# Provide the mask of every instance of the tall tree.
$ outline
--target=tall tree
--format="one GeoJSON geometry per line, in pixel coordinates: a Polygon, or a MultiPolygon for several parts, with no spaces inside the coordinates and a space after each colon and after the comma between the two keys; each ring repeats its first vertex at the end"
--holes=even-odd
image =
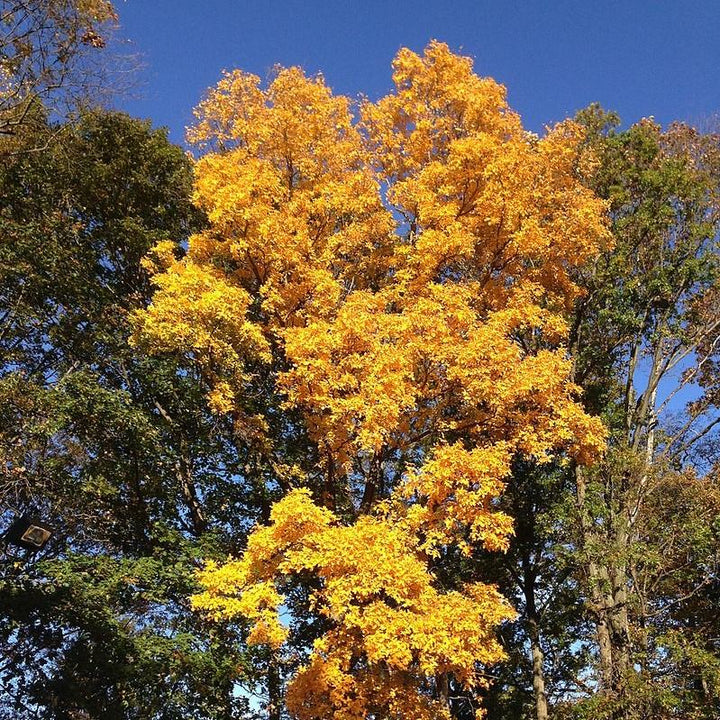
{"type": "MultiPolygon", "coordinates": [[[[476,670],[503,657],[492,631],[511,612],[496,590],[475,577],[445,589],[437,580],[445,553],[506,549],[512,521],[495,504],[515,457],[547,459],[559,451],[586,462],[603,447],[603,427],[580,409],[564,348],[568,327],[563,319],[578,292],[568,272],[607,244],[603,204],[577,181],[579,126],[564,122],[540,141],[524,131],[501,86],[473,74],[471,62],[435,42],[420,56],[403,49],[394,62],[395,93],[361,107],[361,122],[354,125],[346,98],[332,96],[321,78],[307,78],[296,68],[280,71],[266,90],[253,75],[229,73],[201,106],[193,138],[212,150],[198,162],[195,197],[210,219],[209,229],[190,238],[188,255],[178,262],[169,256],[151,307],[138,316],[137,342],[158,352],[184,351],[211,385],[210,403],[246,428],[266,434],[267,417],[247,414],[248,399],[257,396],[256,378],[269,372],[288,409],[298,412],[310,446],[293,479],[286,464],[274,470],[290,491],[272,508],[269,524],[254,530],[241,559],[207,569],[196,605],[217,617],[248,617],[253,623],[248,641],[275,648],[279,662],[301,665],[287,686],[287,707],[296,717],[436,717],[460,712],[455,690],[473,691],[482,681],[476,670]],[[305,634],[305,649],[292,659],[298,634],[305,634]],[[290,627],[280,621],[284,603],[290,627]]],[[[272,463],[274,444],[269,436],[265,463],[272,463]]]]}
{"type": "Polygon", "coordinates": [[[587,182],[609,202],[616,247],[583,269],[577,279],[588,291],[579,304],[572,337],[577,382],[586,388],[586,402],[591,411],[603,413],[612,432],[607,460],[591,471],[577,469],[578,542],[590,609],[597,629],[600,677],[607,717],[671,717],[674,703],[691,713],[682,700],[672,699],[676,681],[657,669],[674,654],[664,634],[676,607],[716,582],[718,547],[710,541],[712,520],[707,514],[714,494],[712,476],[702,477],[718,458],[707,443],[719,421],[716,366],[720,321],[715,311],[720,267],[717,243],[720,191],[720,146],[716,135],[704,135],[685,125],[675,124],[665,131],[648,119],[623,132],[616,131],[617,118],[593,106],[578,117],[589,131],[587,144],[598,161],[587,182]],[[668,533],[648,530],[659,522],[656,513],[669,520],[658,499],[666,492],[679,497],[694,483],[699,501],[708,505],[695,510],[680,502],[668,533]],[[666,541],[680,535],[699,538],[696,557],[686,544],[666,541]],[[674,583],[675,598],[661,597],[674,583]],[[701,459],[702,444],[710,451],[701,459]]]}
{"type": "Polygon", "coordinates": [[[487,553],[476,553],[474,560],[512,602],[518,613],[517,620],[503,628],[502,639],[509,658],[495,671],[498,676],[486,699],[489,720],[500,720],[508,717],[545,719],[553,716],[558,705],[585,690],[581,677],[587,666],[587,652],[592,643],[588,638],[588,623],[583,608],[584,590],[577,580],[571,474],[565,463],[539,464],[524,462],[515,465],[500,502],[500,507],[515,519],[515,531],[506,554],[501,557],[487,553]]]}
{"type": "Polygon", "coordinates": [[[234,686],[244,673],[242,655],[233,652],[237,628],[217,628],[210,639],[190,612],[187,598],[196,588],[194,570],[199,558],[223,553],[260,515],[253,491],[242,480],[240,458],[231,425],[210,414],[198,377],[171,358],[153,360],[128,347],[129,313],[148,304],[151,286],[141,261],[151,247],[164,240],[181,254],[183,241],[203,220],[190,202],[191,166],[183,151],[168,142],[165,133],[121,114],[91,113],[64,128],[61,143],[55,127],[22,127],[2,141],[34,149],[17,153],[0,168],[0,486],[3,531],[15,513],[33,509],[54,526],[56,533],[46,554],[24,564],[3,553],[0,564],[0,717],[225,718],[248,704],[234,686]]]}

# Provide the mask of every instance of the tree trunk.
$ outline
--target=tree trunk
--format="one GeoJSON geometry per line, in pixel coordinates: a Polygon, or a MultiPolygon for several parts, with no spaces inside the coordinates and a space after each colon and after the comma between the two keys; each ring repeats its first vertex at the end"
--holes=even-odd
{"type": "Polygon", "coordinates": [[[268,692],[268,703],[267,708],[268,716],[268,720],[281,720],[283,702],[282,701],[281,681],[278,661],[276,657],[272,656],[269,661],[268,666],[267,686],[268,692]]]}
{"type": "Polygon", "coordinates": [[[606,612],[604,607],[598,609],[596,616],[596,635],[598,644],[600,665],[600,684],[601,690],[607,691],[611,691],[613,683],[613,658],[611,636],[606,612]]]}
{"type": "Polygon", "coordinates": [[[533,690],[535,699],[536,713],[536,720],[547,720],[548,716],[547,700],[545,688],[544,667],[543,668],[544,656],[540,643],[539,630],[538,625],[535,619],[529,620],[529,634],[531,645],[531,650],[533,669],[533,690]]]}
{"type": "Polygon", "coordinates": [[[449,714],[450,711],[450,692],[449,677],[448,673],[441,673],[436,676],[436,685],[438,700],[447,710],[449,714]]]}
{"type": "Polygon", "coordinates": [[[598,646],[600,670],[600,687],[602,691],[608,692],[612,691],[614,674],[613,647],[609,615],[609,609],[612,605],[612,600],[607,597],[607,573],[598,564],[593,557],[593,552],[591,547],[593,543],[592,526],[587,508],[586,492],[587,484],[584,469],[577,465],[575,474],[576,480],[576,498],[577,508],[580,519],[580,547],[585,566],[584,570],[590,596],[590,608],[595,619],[595,628],[598,646]]]}
{"type": "MultiPolygon", "coordinates": [[[[611,569],[610,576],[612,583],[612,603],[609,614],[612,648],[613,674],[612,689],[616,697],[624,696],[627,677],[630,667],[630,653],[631,655],[628,609],[627,569],[624,563],[616,563],[611,569]]],[[[626,531],[622,530],[618,533],[618,547],[622,551],[628,547],[628,539],[626,531]]]]}
{"type": "Polygon", "coordinates": [[[182,452],[176,463],[176,474],[180,487],[184,502],[190,514],[192,532],[196,537],[200,537],[207,529],[207,522],[200,502],[198,496],[196,487],[193,480],[189,457],[182,442],[182,452]]]}

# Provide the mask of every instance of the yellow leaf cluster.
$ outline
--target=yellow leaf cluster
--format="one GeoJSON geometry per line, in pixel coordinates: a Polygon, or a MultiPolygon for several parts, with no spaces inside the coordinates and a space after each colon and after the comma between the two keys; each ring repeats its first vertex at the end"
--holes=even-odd
{"type": "Polygon", "coordinates": [[[402,49],[394,63],[395,91],[377,102],[361,102],[356,120],[350,100],[333,95],[321,77],[306,77],[298,68],[280,69],[265,89],[257,77],[237,71],[226,74],[199,107],[189,138],[206,152],[196,165],[195,201],[208,214],[209,228],[191,238],[186,256],[178,261],[162,246],[150,262],[158,288],[152,305],[137,317],[135,341],[160,352],[181,352],[195,362],[213,387],[210,399],[217,412],[233,411],[252,377],[249,367],[269,367],[288,408],[302,413],[327,483],[345,484],[347,496],[362,480],[360,467],[402,457],[404,471],[391,496],[347,526],[303,491],[290,492],[273,510],[271,525],[254,530],[243,557],[202,573],[203,592],[194,605],[217,617],[245,616],[253,623],[249,641],[280,647],[291,630],[280,622],[283,583],[314,576],[313,608],[331,628],[317,642],[308,663],[288,687],[287,705],[297,718],[442,717],[425,689],[445,672],[472,686],[476,664],[496,662],[502,655],[491,629],[512,613],[494,589],[479,584],[456,592],[440,592],[429,568],[442,547],[506,549],[512,521],[493,507],[516,456],[543,461],[561,451],[587,463],[602,450],[605,434],[601,422],[584,414],[570,377],[565,314],[579,294],[571,279],[572,269],[609,244],[604,205],[577,181],[582,130],[568,121],[539,138],[524,131],[500,84],[473,74],[472,62],[434,41],[421,55],[402,49]]]}
{"type": "MultiPolygon", "coordinates": [[[[246,382],[245,362],[248,358],[270,361],[270,356],[267,341],[260,327],[245,317],[251,300],[250,294],[242,288],[227,282],[222,273],[212,267],[188,261],[172,263],[166,272],[153,276],[157,289],[154,302],[147,310],[136,314],[137,323],[133,343],[141,345],[147,344],[155,351],[172,351],[182,347],[183,352],[191,356],[215,383],[210,396],[211,405],[219,412],[230,411],[235,391],[246,382]]],[[[155,250],[167,260],[167,248],[161,247],[155,250]]]]}
{"type": "Polygon", "coordinates": [[[332,315],[349,288],[362,288],[387,269],[383,258],[391,249],[393,224],[379,194],[378,184],[360,133],[353,123],[348,99],[333,96],[321,78],[306,78],[298,68],[281,70],[265,92],[259,89],[259,78],[236,71],[227,75],[197,110],[198,123],[188,136],[201,145],[211,140],[226,150],[205,155],[197,164],[195,200],[207,213],[212,225],[205,235],[191,239],[189,258],[225,263],[233,281],[260,295],[264,319],[272,330],[305,323],[308,318],[332,315]]]}
{"type": "Polygon", "coordinates": [[[495,625],[515,614],[493,587],[477,583],[460,591],[440,592],[424,560],[417,535],[393,518],[361,517],[354,526],[341,525],[335,515],[315,505],[306,490],[294,490],[273,507],[270,526],[259,528],[251,535],[244,557],[221,566],[209,565],[199,576],[205,591],[194,598],[194,606],[216,617],[231,618],[242,615],[253,622],[248,642],[280,646],[288,633],[280,621],[279,609],[283,599],[276,586],[311,573],[321,581],[311,597],[312,608],[332,622],[332,629],[316,642],[308,661],[288,687],[288,708],[297,718],[337,717],[362,719],[382,712],[391,717],[436,717],[444,711],[421,692],[424,679],[448,672],[469,687],[477,683],[476,663],[494,663],[504,655],[493,635],[495,625]]]}

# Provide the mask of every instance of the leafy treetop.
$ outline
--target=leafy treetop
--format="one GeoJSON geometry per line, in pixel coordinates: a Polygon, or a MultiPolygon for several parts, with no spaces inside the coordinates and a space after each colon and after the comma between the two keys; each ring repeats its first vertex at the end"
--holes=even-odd
{"type": "Polygon", "coordinates": [[[152,306],[136,315],[135,342],[157,352],[183,352],[205,375],[214,409],[234,414],[239,427],[268,428],[268,419],[248,410],[259,368],[270,367],[288,411],[299,412],[313,444],[315,462],[303,478],[326,507],[315,505],[306,490],[292,490],[273,509],[269,526],[255,529],[243,558],[203,572],[205,591],[194,603],[217,617],[245,616],[254,621],[249,640],[279,647],[290,631],[280,623],[279,609],[292,588],[312,577],[309,612],[322,620],[323,631],[287,690],[287,706],[299,718],[444,717],[443,676],[472,687],[478,663],[489,664],[503,657],[491,628],[513,613],[493,588],[477,583],[449,592],[439,587],[432,571],[433,558],[446,549],[505,549],[513,526],[493,505],[515,456],[545,459],[562,450],[585,462],[596,456],[604,442],[603,426],[580,408],[564,343],[568,330],[564,316],[580,292],[570,278],[571,269],[609,245],[604,204],[575,179],[583,161],[580,126],[562,122],[541,139],[523,130],[518,116],[507,107],[504,87],[473,74],[472,62],[434,41],[421,56],[403,49],[394,61],[395,92],[375,103],[362,102],[356,122],[349,99],[333,96],[321,77],[308,78],[297,68],[281,69],[265,90],[257,77],[237,71],[226,75],[199,108],[190,137],[207,151],[196,166],[195,201],[209,215],[209,228],[191,238],[186,256],[176,260],[168,243],[157,246],[153,260],[157,290],[152,306]]]}

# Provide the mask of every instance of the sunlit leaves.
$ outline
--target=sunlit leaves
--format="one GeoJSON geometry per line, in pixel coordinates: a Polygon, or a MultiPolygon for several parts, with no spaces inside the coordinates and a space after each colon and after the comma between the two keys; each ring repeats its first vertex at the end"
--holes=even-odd
{"type": "Polygon", "coordinates": [[[270,526],[256,528],[241,559],[206,568],[196,606],[216,617],[244,616],[251,621],[250,641],[278,647],[294,632],[293,618],[280,622],[284,594],[309,581],[311,604],[303,610],[325,620],[326,633],[317,638],[307,663],[287,687],[288,709],[298,717],[438,717],[438,677],[449,674],[469,688],[477,681],[476,668],[503,657],[492,628],[512,613],[495,590],[480,583],[448,593],[437,587],[431,560],[444,549],[506,549],[513,523],[493,506],[516,455],[543,461],[560,452],[586,462],[599,454],[605,440],[602,425],[582,411],[564,344],[568,330],[564,315],[579,294],[569,271],[609,245],[603,203],[577,181],[582,130],[568,121],[539,138],[524,131],[517,115],[507,107],[504,87],[472,73],[472,62],[433,42],[422,56],[403,49],[394,62],[396,91],[376,103],[362,102],[356,121],[349,99],[333,96],[321,77],[307,78],[298,68],[280,69],[266,89],[256,77],[237,71],[226,75],[201,105],[190,138],[208,152],[197,162],[195,200],[210,218],[210,227],[190,240],[187,255],[157,275],[154,305],[138,317],[137,339],[151,349],[184,353],[207,378],[216,411],[234,410],[242,396],[253,391],[253,368],[269,368],[289,412],[299,412],[315,451],[314,475],[322,477],[330,510],[317,506],[306,491],[294,490],[273,508],[270,526]],[[341,515],[328,498],[347,497],[347,512],[341,515]],[[366,487],[360,504],[356,486],[366,487]]]}

